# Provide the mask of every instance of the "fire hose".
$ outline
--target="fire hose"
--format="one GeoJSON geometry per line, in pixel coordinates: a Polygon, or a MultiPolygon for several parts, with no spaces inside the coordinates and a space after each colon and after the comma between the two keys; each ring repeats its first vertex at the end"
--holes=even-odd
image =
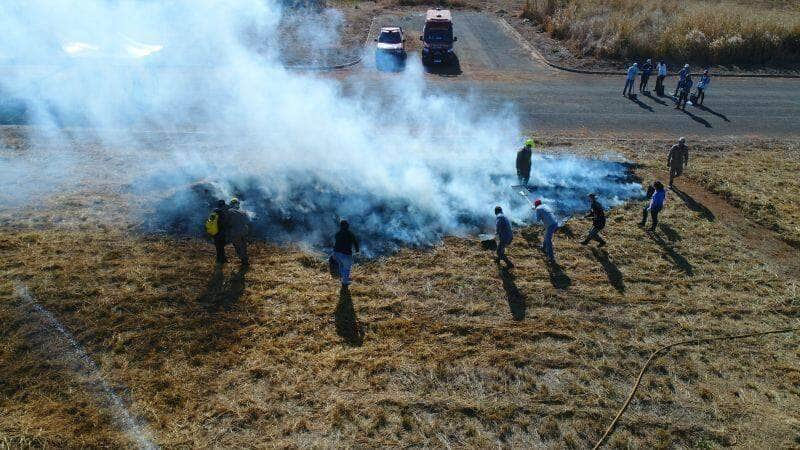
{"type": "Polygon", "coordinates": [[[661,354],[674,347],[685,345],[705,343],[715,341],[732,340],[765,335],[788,333],[800,331],[800,328],[788,328],[784,329],[728,336],[715,336],[703,338],[690,339],[673,343],[663,346],[652,352],[641,369],[639,374],[627,398],[602,436],[593,447],[593,450],[599,449],[614,430],[619,420],[631,402],[638,388],[645,373],[655,358],[661,354]]]}

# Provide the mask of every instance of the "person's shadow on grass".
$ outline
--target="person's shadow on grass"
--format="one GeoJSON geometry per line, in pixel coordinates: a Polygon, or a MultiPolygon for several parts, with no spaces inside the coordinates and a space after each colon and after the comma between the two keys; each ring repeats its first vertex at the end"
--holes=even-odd
{"type": "Polygon", "coordinates": [[[610,258],[607,251],[592,247],[591,251],[596,260],[600,263],[603,268],[612,287],[614,287],[618,292],[623,293],[625,292],[625,287],[623,274],[620,271],[615,263],[610,258]]]}
{"type": "Polygon", "coordinates": [[[685,192],[674,186],[671,189],[686,205],[691,211],[699,213],[703,218],[711,222],[715,221],[715,217],[714,213],[701,203],[697,202],[695,199],[685,192]]]}
{"type": "Polygon", "coordinates": [[[684,109],[678,109],[682,112],[688,116],[693,120],[703,125],[707,128],[713,128],[711,124],[706,120],[684,109]]]}
{"type": "Polygon", "coordinates": [[[525,296],[518,288],[515,282],[515,275],[509,271],[508,267],[503,267],[498,263],[499,274],[503,283],[503,287],[506,293],[508,303],[510,311],[514,320],[520,321],[525,318],[527,305],[525,296]]]}
{"type": "Polygon", "coordinates": [[[647,91],[642,94],[645,96],[659,104],[666,107],[667,103],[657,97],[655,97],[648,91],[647,91]]]}
{"type": "Polygon", "coordinates": [[[564,272],[562,267],[558,263],[554,261],[555,262],[548,262],[547,267],[550,281],[553,286],[557,289],[561,290],[565,290],[572,285],[572,281],[570,277],[564,272]]]}
{"type": "Polygon", "coordinates": [[[661,247],[667,257],[669,257],[676,266],[689,276],[693,276],[694,274],[692,265],[686,258],[676,251],[674,249],[671,244],[659,236],[657,232],[650,231],[648,233],[655,243],[661,247]]]}
{"type": "Polygon", "coordinates": [[[627,96],[628,99],[636,104],[641,108],[646,110],[652,113],[654,112],[654,109],[650,106],[641,101],[634,95],[631,95],[627,96]]]}
{"type": "Polygon", "coordinates": [[[231,274],[226,283],[222,265],[217,264],[204,292],[198,297],[198,303],[205,305],[211,310],[217,310],[221,308],[229,309],[233,305],[242,297],[245,291],[245,276],[249,268],[245,266],[240,267],[237,271],[231,274]]]}
{"type": "Polygon", "coordinates": [[[341,285],[338,304],[334,313],[336,332],[341,337],[351,346],[361,346],[363,343],[364,333],[363,329],[356,316],[349,289],[346,285],[341,285]]]}
{"type": "Polygon", "coordinates": [[[730,122],[730,121],[726,116],[726,115],[719,113],[703,105],[694,104],[699,109],[714,115],[722,119],[726,122],[730,122]]]}

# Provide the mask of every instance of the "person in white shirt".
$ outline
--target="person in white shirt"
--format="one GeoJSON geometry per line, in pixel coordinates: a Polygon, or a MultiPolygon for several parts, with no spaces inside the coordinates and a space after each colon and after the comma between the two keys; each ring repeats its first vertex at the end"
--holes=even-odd
{"type": "Polygon", "coordinates": [[[663,61],[659,61],[657,65],[657,76],[656,85],[655,89],[658,96],[664,96],[664,89],[663,82],[667,74],[667,66],[663,61]]]}
{"type": "Polygon", "coordinates": [[[558,222],[552,210],[546,205],[542,204],[542,200],[538,199],[534,201],[534,208],[536,220],[542,222],[545,228],[545,233],[543,245],[543,249],[545,252],[548,260],[551,264],[555,262],[554,252],[552,240],[554,234],[557,230],[559,226],[558,222]]]}

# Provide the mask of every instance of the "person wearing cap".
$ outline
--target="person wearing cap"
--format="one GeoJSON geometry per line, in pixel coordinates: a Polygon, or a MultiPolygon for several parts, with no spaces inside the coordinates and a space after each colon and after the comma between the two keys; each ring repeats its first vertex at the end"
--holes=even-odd
{"type": "Polygon", "coordinates": [[[501,206],[496,206],[494,210],[496,217],[496,233],[498,241],[497,248],[497,262],[505,261],[509,269],[514,267],[514,265],[506,255],[505,251],[507,247],[511,242],[513,238],[513,233],[510,221],[503,213],[501,206]]]}
{"type": "Polygon", "coordinates": [[[657,74],[656,85],[655,89],[658,96],[664,96],[664,87],[663,82],[667,74],[667,65],[663,61],[659,61],[657,65],[657,74]]]}
{"type": "Polygon", "coordinates": [[[353,262],[353,249],[355,253],[359,253],[360,249],[358,241],[356,237],[350,230],[348,220],[341,220],[339,229],[334,238],[333,256],[339,267],[342,287],[345,288],[351,284],[350,273],[353,262]]]}
{"type": "Polygon", "coordinates": [[[686,78],[690,71],[689,70],[690,67],[689,64],[685,64],[683,68],[679,71],[678,76],[679,74],[679,79],[674,92],[673,97],[677,97],[680,89],[683,87],[683,84],[686,78]]]}
{"type": "Polygon", "coordinates": [[[216,254],[216,264],[227,264],[227,259],[225,253],[225,245],[226,245],[224,224],[227,219],[226,215],[228,208],[225,201],[221,199],[217,201],[216,206],[212,212],[217,215],[217,232],[212,238],[215,246],[216,254]]]}
{"type": "Polygon", "coordinates": [[[654,190],[649,204],[645,210],[643,220],[640,224],[643,228],[646,224],[646,220],[647,216],[645,212],[650,211],[651,220],[651,231],[655,231],[658,223],[658,215],[663,208],[666,201],[666,191],[663,183],[659,181],[654,181],[653,186],[654,190]]]}
{"type": "Polygon", "coordinates": [[[593,193],[588,196],[590,200],[590,210],[586,217],[587,218],[592,218],[592,227],[587,236],[581,243],[583,245],[587,245],[592,240],[596,240],[601,247],[606,245],[606,242],[599,234],[604,228],[606,224],[606,219],[604,210],[601,204],[596,200],[596,195],[593,193]]]}
{"type": "Polygon", "coordinates": [[[702,105],[704,100],[705,92],[707,88],[711,81],[708,69],[705,69],[697,85],[697,98],[696,100],[698,105],[702,105]]]}
{"type": "Polygon", "coordinates": [[[651,59],[647,59],[641,70],[641,79],[640,81],[639,92],[644,93],[646,89],[648,82],[650,76],[652,72],[652,64],[651,59]]]}
{"type": "Polygon", "coordinates": [[[687,74],[681,85],[680,94],[677,101],[675,109],[681,109],[681,107],[684,112],[686,105],[689,101],[689,94],[692,88],[693,82],[691,74],[687,73],[687,74]]]}
{"type": "Polygon", "coordinates": [[[535,144],[533,139],[527,139],[523,148],[517,152],[516,163],[516,167],[518,179],[521,185],[527,185],[529,181],[532,164],[532,150],[535,144]]]}
{"type": "Polygon", "coordinates": [[[240,209],[240,203],[237,198],[233,198],[230,202],[230,206],[224,215],[223,226],[226,241],[232,244],[243,267],[249,266],[249,261],[247,247],[247,238],[250,228],[248,215],[240,209]]]}
{"type": "Polygon", "coordinates": [[[545,234],[542,248],[545,252],[547,258],[550,263],[555,263],[554,250],[552,241],[554,233],[557,231],[559,224],[552,210],[548,206],[543,204],[541,200],[537,199],[534,203],[534,209],[536,220],[541,222],[545,228],[545,234]]]}
{"type": "Polygon", "coordinates": [[[627,72],[625,85],[623,91],[623,96],[625,96],[627,90],[627,95],[632,96],[636,77],[639,71],[638,67],[638,63],[634,63],[628,68],[627,72]]]}
{"type": "Polygon", "coordinates": [[[681,137],[678,141],[678,143],[672,146],[668,154],[667,167],[669,168],[670,172],[669,186],[672,187],[674,179],[681,176],[688,163],[689,155],[685,137],[681,137]]]}

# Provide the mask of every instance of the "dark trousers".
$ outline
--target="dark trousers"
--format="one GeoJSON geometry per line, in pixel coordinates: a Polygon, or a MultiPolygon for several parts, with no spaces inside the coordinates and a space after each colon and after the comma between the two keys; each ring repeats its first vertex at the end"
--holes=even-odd
{"type": "Polygon", "coordinates": [[[524,169],[526,168],[522,168],[517,171],[518,180],[521,185],[527,185],[529,181],[530,175],[530,168],[524,169]]]}
{"type": "Polygon", "coordinates": [[[676,108],[681,108],[681,104],[683,104],[683,109],[685,110],[686,103],[688,100],[688,91],[684,89],[682,89],[676,105],[676,108]]]}
{"type": "Polygon", "coordinates": [[[655,230],[658,223],[658,216],[662,208],[655,208],[649,209],[649,206],[644,208],[643,212],[641,225],[644,226],[646,225],[647,215],[649,210],[651,218],[651,230],[655,230]]]}
{"type": "Polygon", "coordinates": [[[701,105],[703,104],[704,96],[704,89],[702,88],[698,88],[697,91],[697,102],[700,106],[701,105]]]}
{"type": "Polygon", "coordinates": [[[247,240],[243,237],[238,237],[230,239],[235,250],[237,255],[242,263],[246,265],[249,263],[247,251],[247,240]]]}
{"type": "Polygon", "coordinates": [[[607,243],[605,241],[599,234],[604,227],[593,226],[588,233],[585,239],[584,238],[583,244],[588,244],[592,240],[596,241],[602,245],[604,245],[607,243]]]}
{"type": "Polygon", "coordinates": [[[656,80],[656,84],[655,88],[657,95],[662,96],[663,96],[664,92],[663,79],[664,81],[665,76],[661,75],[659,75],[656,80]]]}
{"type": "Polygon", "coordinates": [[[500,240],[497,246],[497,258],[505,262],[510,266],[513,266],[512,262],[508,258],[505,253],[506,248],[510,243],[510,241],[506,241],[500,240]]]}
{"type": "Polygon", "coordinates": [[[649,80],[649,75],[642,75],[641,78],[639,89],[640,92],[643,92],[645,90],[649,80]]]}
{"type": "Polygon", "coordinates": [[[225,247],[226,243],[224,236],[222,236],[220,232],[218,235],[213,238],[214,243],[216,251],[216,263],[226,263],[225,247]]]}

